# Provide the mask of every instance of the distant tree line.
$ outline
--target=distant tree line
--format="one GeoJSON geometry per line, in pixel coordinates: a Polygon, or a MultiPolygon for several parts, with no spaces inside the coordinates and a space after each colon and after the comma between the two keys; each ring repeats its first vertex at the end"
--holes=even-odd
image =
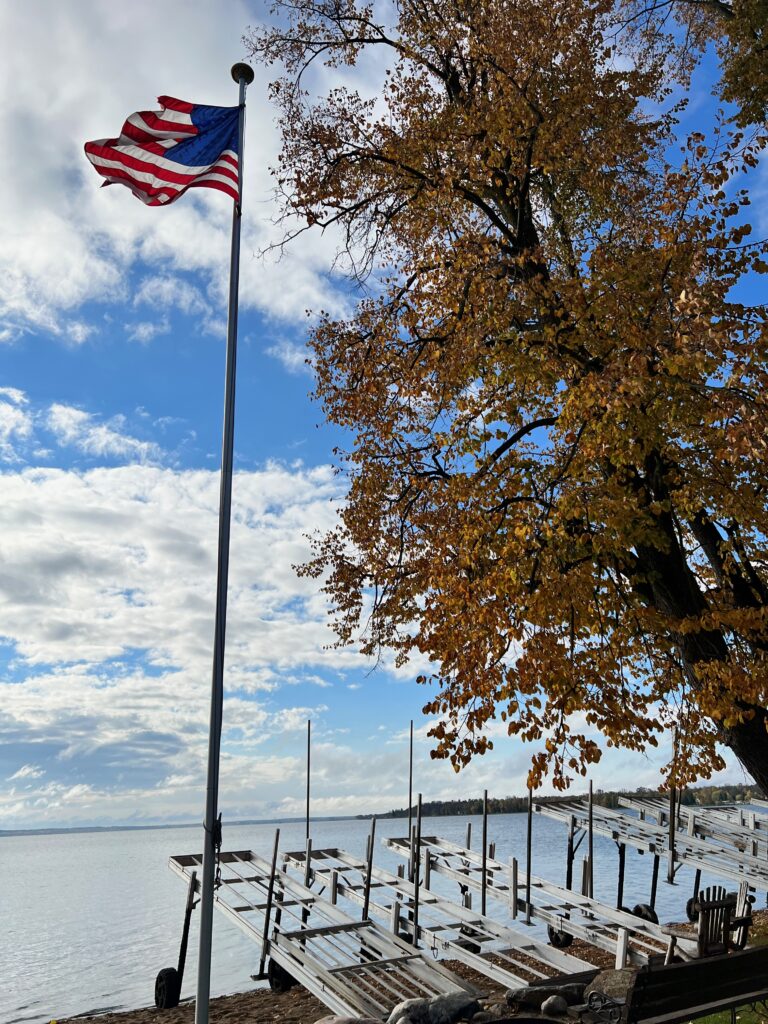
{"type": "MultiPolygon", "coordinates": [[[[743,784],[728,784],[730,785],[702,786],[686,789],[679,796],[680,803],[687,805],[717,805],[733,803],[749,803],[752,798],[762,796],[757,787],[743,784]]],[[[479,797],[460,800],[435,800],[422,802],[422,817],[442,816],[466,816],[483,814],[483,798],[479,797]]],[[[619,797],[642,798],[657,797],[661,795],[657,790],[641,787],[635,790],[604,791],[596,790],[593,795],[594,804],[610,808],[619,807],[619,797]]],[[[527,796],[488,797],[488,813],[495,814],[525,812],[529,800],[527,796]]],[[[586,798],[586,794],[574,794],[567,797],[535,797],[536,802],[555,804],[569,800],[586,798]]],[[[408,817],[408,808],[397,808],[379,816],[385,818],[408,817]]]]}

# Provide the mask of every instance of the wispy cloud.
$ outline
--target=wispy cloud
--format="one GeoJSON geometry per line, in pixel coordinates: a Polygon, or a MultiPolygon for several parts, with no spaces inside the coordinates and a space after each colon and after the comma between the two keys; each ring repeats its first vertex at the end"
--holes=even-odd
{"type": "Polygon", "coordinates": [[[124,420],[120,417],[114,417],[110,424],[99,423],[89,412],[60,403],[54,403],[49,409],[46,426],[55,436],[59,444],[73,446],[85,454],[103,457],[113,457],[143,461],[153,461],[160,458],[161,452],[158,446],[153,442],[139,440],[123,432],[124,420]]]}

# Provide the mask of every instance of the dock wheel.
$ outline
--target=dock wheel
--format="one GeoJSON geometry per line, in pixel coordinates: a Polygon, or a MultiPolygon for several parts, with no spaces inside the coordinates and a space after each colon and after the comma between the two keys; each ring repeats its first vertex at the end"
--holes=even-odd
{"type": "Polygon", "coordinates": [[[548,925],[547,930],[549,942],[555,949],[566,949],[573,943],[573,936],[567,932],[555,929],[552,925],[548,925]]]}
{"type": "Polygon", "coordinates": [[[658,917],[654,909],[648,904],[636,904],[632,911],[633,915],[655,924],[659,923],[658,917]]]}
{"type": "Polygon", "coordinates": [[[180,987],[177,969],[172,967],[160,969],[155,982],[155,1006],[159,1009],[170,1009],[178,1006],[180,997],[180,987]]]}
{"type": "Polygon", "coordinates": [[[295,979],[287,970],[270,958],[267,968],[267,975],[269,987],[272,991],[281,993],[286,992],[299,983],[295,979]]]}
{"type": "Polygon", "coordinates": [[[687,900],[686,907],[686,915],[689,921],[694,922],[698,920],[698,913],[696,910],[697,897],[692,896],[687,900]]]}

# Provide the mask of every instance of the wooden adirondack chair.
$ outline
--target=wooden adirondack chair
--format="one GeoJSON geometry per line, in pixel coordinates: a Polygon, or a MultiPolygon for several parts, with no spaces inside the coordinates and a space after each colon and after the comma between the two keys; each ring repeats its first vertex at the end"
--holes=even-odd
{"type": "Polygon", "coordinates": [[[663,927],[662,931],[670,937],[664,963],[671,963],[674,954],[686,960],[727,953],[729,950],[742,948],[746,943],[748,929],[751,922],[747,882],[742,882],[738,893],[728,894],[722,886],[712,886],[699,893],[694,909],[698,916],[696,933],[674,925],[663,927]]]}

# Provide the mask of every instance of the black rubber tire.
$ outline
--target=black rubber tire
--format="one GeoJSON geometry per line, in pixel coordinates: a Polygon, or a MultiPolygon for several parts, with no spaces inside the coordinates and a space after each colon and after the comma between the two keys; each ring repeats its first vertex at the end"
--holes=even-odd
{"type": "Polygon", "coordinates": [[[170,1009],[178,1006],[180,997],[180,986],[177,968],[169,967],[160,970],[155,980],[155,1006],[159,1009],[170,1009]]]}
{"type": "Polygon", "coordinates": [[[697,898],[692,896],[686,901],[686,915],[689,921],[694,922],[698,920],[698,914],[695,909],[695,905],[697,901],[697,898]]]}
{"type": "Polygon", "coordinates": [[[271,990],[279,993],[286,992],[298,984],[295,978],[286,970],[280,965],[270,958],[268,962],[267,971],[268,983],[271,990]]]}
{"type": "Polygon", "coordinates": [[[573,936],[569,933],[555,929],[552,925],[548,925],[547,930],[549,942],[555,949],[566,949],[573,943],[573,936]]]}
{"type": "Polygon", "coordinates": [[[633,915],[655,924],[659,923],[658,917],[654,909],[648,904],[636,904],[632,911],[633,915]]]}
{"type": "Polygon", "coordinates": [[[621,905],[616,908],[623,913],[632,914],[633,912],[629,907],[624,905],[621,905]]]}

